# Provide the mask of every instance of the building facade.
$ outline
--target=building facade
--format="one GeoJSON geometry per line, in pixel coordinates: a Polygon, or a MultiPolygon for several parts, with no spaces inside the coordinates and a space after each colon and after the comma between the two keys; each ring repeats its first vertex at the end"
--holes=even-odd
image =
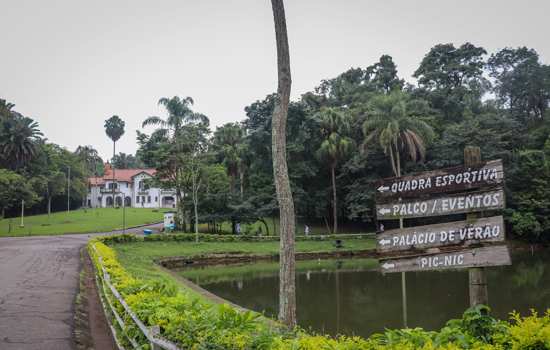
{"type": "Polygon", "coordinates": [[[168,190],[149,186],[148,182],[156,173],[156,169],[115,169],[113,182],[113,171],[109,163],[105,163],[105,169],[104,176],[100,177],[90,177],[88,183],[87,206],[92,208],[109,207],[113,206],[113,200],[117,207],[124,206],[138,208],[175,208],[177,199],[175,190],[168,190]],[[113,195],[113,186],[114,188],[114,198],[113,195]]]}

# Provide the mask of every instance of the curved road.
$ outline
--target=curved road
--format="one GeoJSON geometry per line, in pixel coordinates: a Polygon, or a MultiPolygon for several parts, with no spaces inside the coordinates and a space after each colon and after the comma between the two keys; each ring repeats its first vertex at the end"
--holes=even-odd
{"type": "MultiPolygon", "coordinates": [[[[78,289],[80,265],[80,249],[91,237],[100,234],[77,234],[54,236],[0,238],[0,350],[55,350],[74,349],[75,344],[73,338],[74,301],[78,289]]],[[[127,230],[127,232],[138,232],[144,228],[127,230]]]]}

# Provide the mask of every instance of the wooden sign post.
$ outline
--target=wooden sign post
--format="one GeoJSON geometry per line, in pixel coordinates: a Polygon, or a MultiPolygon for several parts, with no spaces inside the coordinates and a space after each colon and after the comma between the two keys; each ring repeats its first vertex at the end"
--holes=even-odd
{"type": "Polygon", "coordinates": [[[503,244],[498,246],[491,246],[433,254],[424,254],[416,256],[384,260],[381,266],[382,272],[398,272],[421,271],[427,271],[464,268],[476,268],[483,269],[484,266],[499,266],[511,264],[510,256],[508,247],[503,244]]]}
{"type": "Polygon", "coordinates": [[[467,246],[484,243],[490,243],[503,242],[505,238],[504,231],[504,224],[502,216],[476,219],[447,223],[413,227],[386,231],[377,235],[377,250],[384,253],[391,252],[416,250],[458,245],[467,246]]]}
{"type": "Polygon", "coordinates": [[[438,170],[407,176],[384,179],[377,184],[377,196],[376,215],[378,220],[399,220],[399,229],[382,232],[377,235],[377,251],[382,254],[397,254],[401,256],[381,260],[381,269],[383,273],[402,272],[402,282],[404,321],[406,327],[406,285],[405,272],[463,268],[469,268],[469,283],[470,305],[487,304],[488,300],[486,279],[484,266],[511,265],[510,252],[505,245],[494,245],[505,241],[505,228],[502,216],[482,217],[481,212],[491,212],[505,208],[505,196],[502,186],[504,179],[502,160],[482,161],[479,147],[466,147],[464,151],[464,166],[438,170]],[[402,220],[429,217],[446,216],[466,213],[466,220],[429,225],[404,228],[402,220]]]}
{"type": "MultiPolygon", "coordinates": [[[[484,267],[473,267],[468,270],[469,276],[469,287],[470,307],[482,304],[488,304],[488,293],[486,276],[484,267]]],[[[481,163],[481,152],[479,147],[468,146],[464,150],[464,162],[466,166],[475,166],[481,163]]],[[[478,213],[471,213],[467,215],[467,219],[473,220],[478,217],[478,213]]]]}

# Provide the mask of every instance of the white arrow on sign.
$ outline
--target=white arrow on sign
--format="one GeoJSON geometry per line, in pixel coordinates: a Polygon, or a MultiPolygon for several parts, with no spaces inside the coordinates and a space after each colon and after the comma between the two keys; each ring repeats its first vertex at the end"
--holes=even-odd
{"type": "Polygon", "coordinates": [[[391,268],[395,268],[395,264],[391,263],[384,263],[382,266],[382,268],[386,269],[386,270],[391,268]]]}
{"type": "Polygon", "coordinates": [[[387,214],[391,212],[391,209],[387,208],[382,208],[378,210],[379,214],[383,215],[387,214]]]}
{"type": "Polygon", "coordinates": [[[384,192],[389,190],[391,188],[388,186],[384,186],[382,185],[376,189],[380,192],[384,192]]]}
{"type": "Polygon", "coordinates": [[[384,245],[392,243],[391,242],[391,240],[389,239],[381,239],[379,242],[380,244],[384,246],[384,245]]]}

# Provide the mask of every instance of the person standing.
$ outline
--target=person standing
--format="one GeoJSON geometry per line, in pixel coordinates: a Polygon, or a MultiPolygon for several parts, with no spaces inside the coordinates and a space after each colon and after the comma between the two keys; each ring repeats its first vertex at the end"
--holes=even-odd
{"type": "Polygon", "coordinates": [[[308,236],[309,234],[310,229],[308,225],[306,223],[304,226],[304,232],[305,236],[308,236]]]}

